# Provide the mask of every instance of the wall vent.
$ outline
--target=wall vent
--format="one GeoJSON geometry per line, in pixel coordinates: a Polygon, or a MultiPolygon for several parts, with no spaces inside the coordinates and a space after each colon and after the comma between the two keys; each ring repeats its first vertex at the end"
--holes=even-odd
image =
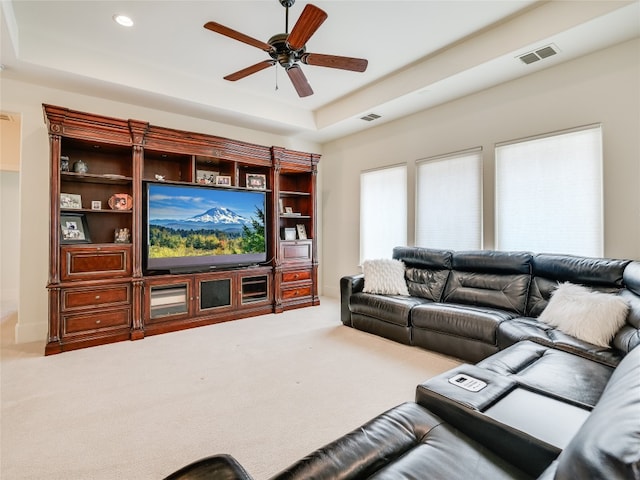
{"type": "Polygon", "coordinates": [[[373,113],[368,114],[368,115],[361,117],[361,120],[368,121],[370,121],[368,122],[381,118],[381,116],[373,113]]]}
{"type": "Polygon", "coordinates": [[[536,51],[528,52],[517,57],[524,63],[528,65],[529,64],[539,61],[557,54],[560,50],[553,44],[551,44],[535,50],[536,51]]]}

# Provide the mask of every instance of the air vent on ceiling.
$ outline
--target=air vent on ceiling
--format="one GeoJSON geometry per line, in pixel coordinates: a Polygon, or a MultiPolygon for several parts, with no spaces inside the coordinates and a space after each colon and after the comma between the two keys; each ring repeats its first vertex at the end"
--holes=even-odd
{"type": "Polygon", "coordinates": [[[517,57],[525,64],[530,64],[541,60],[557,54],[560,50],[553,44],[551,44],[535,50],[536,51],[528,52],[517,57]]]}
{"type": "Polygon", "coordinates": [[[373,113],[368,114],[368,115],[361,117],[361,120],[368,121],[370,121],[368,122],[381,118],[381,116],[373,113]]]}

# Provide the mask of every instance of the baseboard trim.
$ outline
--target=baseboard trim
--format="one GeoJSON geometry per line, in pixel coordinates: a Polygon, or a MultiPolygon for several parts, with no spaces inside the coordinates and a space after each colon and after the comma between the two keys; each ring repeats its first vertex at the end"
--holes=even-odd
{"type": "Polygon", "coordinates": [[[21,323],[20,323],[19,319],[15,327],[15,342],[16,344],[47,340],[47,330],[48,328],[46,324],[37,324],[31,323],[27,324],[21,323]]]}

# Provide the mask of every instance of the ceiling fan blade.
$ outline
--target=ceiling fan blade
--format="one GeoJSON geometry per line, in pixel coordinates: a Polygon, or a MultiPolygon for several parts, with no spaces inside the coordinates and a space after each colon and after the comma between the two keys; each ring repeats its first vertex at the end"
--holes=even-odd
{"type": "Polygon", "coordinates": [[[246,77],[254,73],[258,72],[275,64],[275,60],[266,60],[236,72],[228,75],[224,77],[225,80],[232,81],[236,81],[246,77]]]}
{"type": "Polygon", "coordinates": [[[204,28],[255,47],[259,48],[269,53],[272,49],[271,45],[246,35],[215,22],[210,21],[205,24],[204,28]]]}
{"type": "Polygon", "coordinates": [[[313,94],[313,91],[307,80],[307,79],[302,70],[298,65],[293,65],[286,70],[289,77],[293,85],[297,92],[300,97],[305,97],[313,94]]]}
{"type": "Polygon", "coordinates": [[[328,16],[326,12],[311,4],[307,4],[302,13],[288,37],[287,42],[293,50],[298,50],[304,47],[306,43],[328,16]]]}
{"type": "Polygon", "coordinates": [[[368,61],[364,59],[322,54],[308,53],[302,55],[301,60],[304,64],[318,66],[361,72],[365,71],[368,65],[368,61]]]}

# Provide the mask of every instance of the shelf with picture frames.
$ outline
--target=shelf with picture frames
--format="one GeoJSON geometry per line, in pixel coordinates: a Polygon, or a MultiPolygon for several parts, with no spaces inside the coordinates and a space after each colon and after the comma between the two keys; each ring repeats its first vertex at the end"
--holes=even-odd
{"type": "Polygon", "coordinates": [[[143,121],[120,119],[43,104],[49,139],[51,164],[50,201],[49,330],[45,353],[50,354],[123,340],[138,340],[150,335],[318,304],[316,225],[316,174],[320,156],[316,154],[253,144],[204,133],[182,131],[153,125],[143,121]],[[182,186],[200,185],[215,189],[253,190],[265,192],[264,222],[265,262],[246,266],[218,267],[209,271],[145,271],[144,193],[151,182],[182,186]],[[177,312],[165,306],[164,302],[180,296],[182,302],[177,312]],[[287,240],[281,234],[281,228],[293,229],[294,236],[287,240]],[[284,212],[284,206],[290,207],[292,214],[284,212]]]}

